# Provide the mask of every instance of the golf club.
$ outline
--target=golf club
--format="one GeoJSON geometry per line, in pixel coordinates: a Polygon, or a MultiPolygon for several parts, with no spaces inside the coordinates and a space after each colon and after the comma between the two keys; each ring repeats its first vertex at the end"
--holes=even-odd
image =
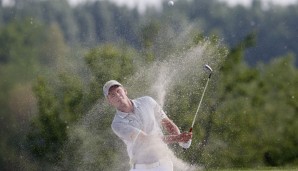
{"type": "Polygon", "coordinates": [[[210,66],[206,64],[205,67],[209,72],[210,72],[206,83],[201,97],[199,104],[194,117],[192,123],[191,127],[189,131],[190,132],[192,132],[193,127],[198,113],[200,107],[204,96],[206,90],[210,79],[211,78],[212,72],[213,71],[211,67],[210,66]]]}
{"type": "MultiPolygon", "coordinates": [[[[208,85],[210,79],[213,71],[211,67],[210,66],[206,64],[204,67],[204,69],[206,69],[209,73],[209,77],[208,75],[207,81],[204,88],[199,104],[193,119],[191,127],[189,131],[190,132],[192,132],[194,124],[196,120],[197,115],[203,99],[204,95],[208,85]]],[[[191,140],[187,141],[189,142],[184,143],[180,143],[180,147],[181,146],[186,149],[187,148],[189,148],[191,144],[191,140]]]]}

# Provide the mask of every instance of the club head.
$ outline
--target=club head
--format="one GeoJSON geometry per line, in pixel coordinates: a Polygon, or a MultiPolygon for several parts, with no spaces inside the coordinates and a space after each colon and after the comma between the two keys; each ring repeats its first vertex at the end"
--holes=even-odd
{"type": "Polygon", "coordinates": [[[204,67],[211,72],[213,72],[212,68],[208,65],[206,64],[204,67]]]}
{"type": "Polygon", "coordinates": [[[211,76],[213,71],[211,67],[210,66],[206,64],[204,67],[209,73],[209,79],[211,76]]]}

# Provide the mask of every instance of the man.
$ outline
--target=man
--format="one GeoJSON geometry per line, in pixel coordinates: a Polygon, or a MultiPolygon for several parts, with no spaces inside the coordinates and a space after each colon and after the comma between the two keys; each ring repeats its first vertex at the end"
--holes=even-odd
{"type": "Polygon", "coordinates": [[[169,157],[169,150],[166,144],[173,143],[185,143],[191,140],[193,134],[188,132],[181,133],[178,127],[169,119],[165,113],[153,98],[146,96],[131,100],[127,95],[127,90],[118,82],[114,80],[109,80],[103,87],[103,92],[109,104],[116,108],[116,113],[112,125],[112,129],[117,136],[124,141],[127,147],[127,151],[130,158],[131,171],[173,171],[173,164],[169,157]],[[164,128],[169,134],[164,136],[161,129],[164,128]]]}

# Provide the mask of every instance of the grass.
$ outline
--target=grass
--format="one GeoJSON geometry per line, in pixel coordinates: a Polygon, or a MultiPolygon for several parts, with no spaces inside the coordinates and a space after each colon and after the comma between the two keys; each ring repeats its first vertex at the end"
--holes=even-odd
{"type": "MultiPolygon", "coordinates": [[[[238,169],[240,168],[234,169],[236,168],[226,169],[214,169],[214,171],[298,171],[298,168],[290,168],[284,167],[286,168],[272,167],[266,167],[264,168],[242,168],[238,169]]],[[[212,168],[210,171],[213,170],[212,168]]]]}

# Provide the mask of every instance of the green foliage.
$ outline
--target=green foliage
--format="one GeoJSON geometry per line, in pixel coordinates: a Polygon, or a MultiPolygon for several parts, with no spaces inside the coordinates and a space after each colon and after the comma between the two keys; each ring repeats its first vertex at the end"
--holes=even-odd
{"type": "Polygon", "coordinates": [[[62,60],[67,57],[69,54],[70,49],[66,43],[64,38],[63,33],[57,24],[58,23],[52,23],[47,29],[46,34],[42,40],[44,42],[40,45],[39,49],[38,58],[39,63],[43,66],[51,67],[55,67],[57,65],[63,65],[62,60]]]}
{"type": "Polygon", "coordinates": [[[61,86],[59,86],[57,92],[55,92],[56,96],[60,98],[56,99],[59,101],[59,109],[61,112],[61,118],[68,123],[71,123],[77,121],[84,113],[83,99],[84,95],[82,82],[78,78],[65,74],[61,74],[59,77],[60,82],[61,86]]]}
{"type": "Polygon", "coordinates": [[[221,80],[218,85],[219,96],[215,99],[216,101],[215,112],[209,112],[213,115],[212,124],[212,130],[209,142],[201,156],[204,163],[209,167],[248,167],[265,165],[276,166],[285,165],[297,160],[297,147],[294,146],[297,144],[297,136],[287,131],[297,129],[297,124],[296,120],[297,116],[297,101],[294,100],[297,94],[297,85],[297,70],[294,66],[294,61],[290,58],[284,57],[276,61],[265,67],[263,66],[256,69],[247,67],[243,61],[243,49],[240,46],[232,51],[223,65],[219,79],[221,80]]]}
{"type": "MultiPolygon", "coordinates": [[[[134,60],[135,54],[134,50],[128,47],[119,48],[110,44],[109,44],[96,48],[92,49],[85,57],[86,63],[87,65],[90,69],[95,79],[95,83],[93,84],[97,85],[94,88],[98,87],[98,85],[102,85],[108,80],[113,79],[121,81],[123,81],[128,78],[128,76],[132,74],[135,70],[134,62],[138,62],[134,60]]],[[[96,98],[98,98],[99,97],[99,93],[103,93],[100,91],[95,91],[96,98]]]]}
{"type": "MultiPolygon", "coordinates": [[[[282,166],[294,164],[297,159],[297,135],[294,133],[298,126],[295,118],[297,118],[297,101],[295,98],[297,95],[297,70],[292,56],[287,56],[281,57],[267,65],[261,64],[255,68],[249,67],[244,60],[244,51],[249,48],[254,44],[254,33],[248,35],[245,39],[233,48],[231,50],[226,59],[220,66],[220,72],[214,73],[204,101],[194,132],[195,136],[190,150],[186,151],[182,151],[174,146],[176,153],[192,163],[199,163],[208,168],[225,168],[271,166],[282,166]]],[[[179,85],[168,97],[167,110],[171,117],[181,128],[181,130],[187,130],[197,107],[200,95],[193,92],[189,85],[179,85]]],[[[195,39],[195,42],[201,42],[203,38],[199,36],[195,39]]]]}
{"type": "MultiPolygon", "coordinates": [[[[40,68],[39,63],[39,54],[43,52],[40,47],[47,41],[46,31],[45,27],[36,23],[32,23],[30,19],[24,19],[22,22],[17,19],[8,23],[3,27],[0,28],[0,45],[1,43],[0,52],[1,59],[0,66],[0,73],[1,77],[0,86],[1,91],[0,96],[0,104],[1,108],[0,112],[1,118],[1,149],[4,153],[0,157],[6,159],[1,161],[2,168],[10,168],[10,165],[14,165],[15,168],[20,167],[29,168],[30,164],[25,164],[27,159],[27,155],[23,155],[21,151],[27,131],[28,123],[29,118],[35,113],[36,105],[35,98],[31,89],[32,87],[31,82],[36,76],[40,68]]],[[[15,170],[11,168],[10,170],[15,170]]]]}
{"type": "Polygon", "coordinates": [[[298,123],[296,119],[297,117],[297,100],[295,99],[297,96],[297,70],[294,66],[294,61],[292,56],[286,56],[282,58],[278,58],[270,63],[270,65],[265,67],[262,75],[262,79],[267,81],[268,85],[272,86],[262,86],[263,92],[270,92],[265,94],[264,100],[265,102],[270,101],[270,103],[264,103],[263,107],[266,113],[266,129],[264,130],[264,134],[271,135],[270,137],[266,137],[265,142],[268,149],[264,150],[264,162],[269,165],[274,166],[286,165],[288,163],[297,160],[297,149],[297,135],[292,131],[297,129],[298,123]],[[275,130],[274,134],[271,130],[275,130]]]}
{"type": "Polygon", "coordinates": [[[155,22],[153,21],[149,23],[141,28],[141,32],[140,35],[142,44],[144,51],[144,61],[147,63],[152,63],[155,59],[156,55],[155,57],[153,49],[154,48],[154,44],[156,41],[158,34],[159,30],[160,32],[160,27],[158,22],[155,22]]]}
{"type": "Polygon", "coordinates": [[[156,22],[152,22],[142,28],[141,32],[141,36],[144,48],[148,48],[152,47],[154,42],[155,42],[156,37],[158,34],[159,29],[160,31],[160,27],[158,23],[156,22]]]}
{"type": "MultiPolygon", "coordinates": [[[[164,2],[164,8],[160,12],[152,9],[142,15],[137,13],[136,9],[129,10],[127,7],[118,7],[113,3],[105,1],[97,1],[84,4],[74,7],[69,6],[65,0],[61,1],[21,1],[17,1],[15,6],[7,8],[2,7],[1,11],[0,26],[5,25],[16,18],[20,21],[30,17],[32,22],[44,23],[48,26],[53,23],[57,23],[63,32],[64,39],[71,45],[78,44],[89,47],[94,47],[97,43],[115,42],[122,40],[133,46],[138,48],[142,46],[143,41],[142,32],[139,28],[146,25],[151,22],[159,21],[159,28],[165,27],[168,32],[163,32],[156,38],[163,38],[163,35],[174,32],[173,37],[177,36],[177,30],[184,29],[193,25],[206,35],[216,32],[223,38],[228,45],[233,46],[243,39],[246,35],[254,31],[257,33],[257,39],[262,46],[256,46],[250,49],[246,52],[250,57],[245,59],[251,64],[255,64],[260,60],[269,62],[271,58],[282,55],[289,51],[297,54],[295,37],[297,24],[296,19],[298,14],[296,5],[284,7],[271,4],[265,8],[260,1],[254,1],[250,8],[241,6],[230,7],[224,2],[199,0],[195,1],[183,1],[175,3],[175,8],[169,8],[164,2]]],[[[167,38],[164,42],[172,43],[167,38]]]]}
{"type": "Polygon", "coordinates": [[[13,62],[17,63],[21,66],[32,64],[33,60],[37,59],[36,54],[38,47],[40,38],[38,38],[43,36],[42,32],[42,28],[37,25],[32,25],[28,19],[24,21],[16,21],[12,22],[5,27],[0,30],[0,62],[5,64],[6,63],[13,62]]]}
{"type": "Polygon", "coordinates": [[[38,101],[38,107],[39,115],[32,121],[30,131],[27,136],[27,142],[30,151],[34,156],[40,160],[42,160],[54,163],[62,159],[61,149],[64,143],[67,139],[67,135],[66,130],[67,129],[65,121],[63,121],[59,114],[58,105],[57,100],[51,89],[47,85],[43,79],[39,79],[36,86],[34,87],[34,91],[36,94],[38,101]]]}
{"type": "Polygon", "coordinates": [[[128,170],[128,160],[124,145],[112,132],[110,128],[111,121],[114,117],[111,113],[115,112],[111,110],[104,105],[102,100],[100,100],[97,105],[96,110],[93,110],[84,116],[84,121],[76,124],[70,127],[68,134],[70,138],[69,142],[66,144],[65,153],[66,154],[65,158],[61,163],[63,164],[59,167],[63,170],[97,170],[128,170]],[[119,163],[119,161],[123,161],[123,164],[119,163]],[[119,168],[116,169],[114,165],[119,168]],[[86,123],[85,121],[89,121],[86,123]]]}
{"type": "Polygon", "coordinates": [[[63,148],[68,138],[67,131],[68,125],[76,121],[84,114],[85,110],[83,100],[84,95],[81,82],[75,77],[65,74],[60,74],[59,78],[58,76],[59,81],[57,85],[54,89],[50,87],[48,82],[46,82],[44,78],[39,78],[34,88],[34,93],[36,94],[38,102],[38,115],[33,119],[31,123],[30,130],[27,135],[27,143],[30,151],[36,159],[40,160],[45,162],[56,163],[63,158],[63,148]]]}
{"type": "MultiPolygon", "coordinates": [[[[85,57],[86,62],[93,76],[94,80],[90,79],[89,84],[83,84],[82,78],[68,73],[65,69],[63,73],[56,72],[57,77],[55,81],[47,77],[47,81],[43,78],[38,79],[34,88],[34,92],[37,98],[38,114],[31,122],[30,129],[27,135],[27,147],[35,159],[41,162],[50,163],[59,163],[64,160],[81,160],[80,155],[82,148],[89,148],[90,146],[85,147],[76,145],[80,140],[76,143],[67,145],[70,140],[85,137],[87,132],[81,132],[83,128],[78,129],[79,134],[69,138],[68,128],[75,123],[90,110],[90,108],[100,96],[102,84],[108,79],[117,79],[122,81],[134,72],[133,57],[134,53],[132,49],[126,48],[121,49],[111,45],[106,45],[101,47],[92,49],[85,57]],[[72,149],[72,152],[69,151],[65,152],[64,149],[72,149]],[[78,156],[73,159],[72,155],[78,156]]],[[[96,125],[100,125],[99,129],[109,127],[112,117],[107,117],[103,120],[99,121],[96,125]]],[[[103,152],[102,150],[96,155],[107,152],[107,156],[114,157],[113,148],[107,147],[103,152]],[[104,151],[109,148],[110,151],[104,151]]],[[[105,164],[98,165],[103,158],[99,158],[98,161],[94,161],[94,167],[88,166],[92,168],[106,168],[105,164]]],[[[91,143],[102,143],[102,137],[107,135],[100,135],[90,142],[91,143]]],[[[70,165],[66,164],[63,168],[71,168],[77,166],[82,168],[87,166],[70,165]]],[[[40,166],[46,170],[46,167],[40,166]]],[[[112,142],[107,144],[113,144],[112,142]]]]}
{"type": "MultiPolygon", "coordinates": [[[[207,54],[215,50],[219,54],[209,55],[211,62],[218,57],[226,55],[226,48],[220,49],[217,44],[221,38],[233,47],[224,62],[219,64],[221,68],[216,68],[206,94],[198,122],[195,127],[195,134],[190,151],[175,150],[178,156],[195,164],[202,164],[208,168],[248,167],[297,165],[298,161],[297,115],[298,111],[297,95],[298,75],[295,60],[297,52],[296,27],[297,29],[297,5],[287,7],[269,6],[267,10],[263,10],[260,1],[254,1],[251,9],[239,6],[231,8],[221,2],[213,1],[180,1],[175,4],[175,8],[164,8],[163,13],[155,12],[138,15],[135,10],[129,10],[125,7],[119,8],[108,2],[97,2],[71,7],[64,1],[17,1],[14,7],[0,7],[0,89],[0,125],[1,129],[0,156],[0,167],[4,170],[46,170],[54,165],[62,170],[107,170],[114,160],[127,163],[123,145],[110,130],[110,123],[113,117],[113,111],[103,103],[101,89],[104,82],[110,79],[116,79],[122,82],[129,82],[140,65],[144,70],[157,61],[170,60],[174,53],[188,50],[193,44],[201,46],[207,38],[211,42],[206,48],[207,54]],[[247,64],[256,64],[261,59],[269,63],[261,63],[252,67],[247,64]],[[190,34],[193,38],[191,43],[185,40],[190,34]],[[136,53],[135,49],[142,51],[142,57],[136,53]],[[294,55],[277,56],[286,54],[290,50],[294,55]],[[87,52],[84,57],[77,52],[87,52]],[[42,76],[35,81],[37,73],[42,76]],[[74,56],[68,55],[70,50],[74,56]],[[68,69],[72,64],[74,69],[68,69]],[[90,50],[84,47],[93,47],[90,50]]],[[[185,76],[184,81],[173,87],[173,93],[167,95],[166,111],[182,130],[188,130],[200,97],[200,91],[194,91],[188,83],[199,82],[198,88],[204,86],[205,78],[193,78],[185,76]]],[[[148,82],[140,79],[135,93],[147,92],[148,82]]],[[[116,170],[127,169],[127,165],[118,165],[116,170]]]]}

